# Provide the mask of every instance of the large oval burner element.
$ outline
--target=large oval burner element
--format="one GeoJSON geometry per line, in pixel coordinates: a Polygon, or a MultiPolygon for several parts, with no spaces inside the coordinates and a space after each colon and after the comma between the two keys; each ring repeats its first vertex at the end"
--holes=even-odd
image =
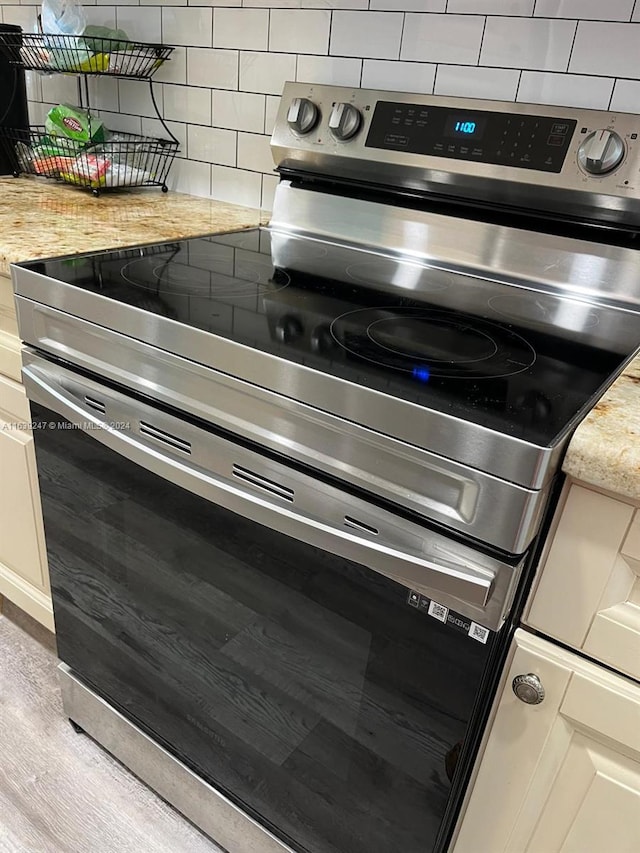
{"type": "Polygon", "coordinates": [[[382,367],[402,371],[423,382],[431,378],[472,379],[491,379],[502,378],[526,371],[536,360],[535,350],[524,338],[509,329],[481,318],[469,318],[458,313],[428,308],[402,306],[358,309],[344,314],[334,320],[331,326],[331,333],[337,342],[351,355],[382,367]]]}

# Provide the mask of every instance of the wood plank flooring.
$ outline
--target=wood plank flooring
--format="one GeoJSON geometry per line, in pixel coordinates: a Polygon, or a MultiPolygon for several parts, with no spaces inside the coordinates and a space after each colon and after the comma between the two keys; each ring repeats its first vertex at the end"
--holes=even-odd
{"type": "Polygon", "coordinates": [[[164,853],[220,853],[222,851],[85,735],[75,733],[63,713],[56,673],[57,660],[52,635],[5,601],[0,621],[0,853],[164,853]]]}

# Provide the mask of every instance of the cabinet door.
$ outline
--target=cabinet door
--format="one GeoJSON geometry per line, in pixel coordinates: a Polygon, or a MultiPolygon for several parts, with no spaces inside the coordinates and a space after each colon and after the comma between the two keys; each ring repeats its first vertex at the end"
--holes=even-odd
{"type": "Polygon", "coordinates": [[[523,630],[518,630],[494,715],[460,823],[452,853],[636,853],[640,848],[640,685],[608,671],[523,630]],[[539,705],[527,705],[515,696],[511,683],[518,674],[537,674],[547,695],[539,705]]]}
{"type": "Polygon", "coordinates": [[[640,680],[640,509],[629,503],[571,483],[550,545],[539,571],[539,577],[524,622],[542,632],[607,664],[613,668],[640,680]]]}
{"type": "Polygon", "coordinates": [[[20,425],[29,423],[29,407],[24,390],[20,385],[0,375],[0,592],[49,628],[53,628],[53,622],[46,563],[44,537],[33,439],[30,430],[20,425]]]}

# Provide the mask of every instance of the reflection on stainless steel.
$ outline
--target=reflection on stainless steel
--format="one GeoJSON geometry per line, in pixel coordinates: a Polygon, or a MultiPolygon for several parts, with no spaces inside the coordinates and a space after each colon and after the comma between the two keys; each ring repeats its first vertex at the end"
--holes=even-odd
{"type": "MultiPolygon", "coordinates": [[[[436,281],[452,286],[463,284],[457,274],[485,281],[515,285],[528,289],[636,310],[640,309],[640,253],[633,249],[495,225],[473,220],[465,221],[461,235],[461,225],[445,215],[407,209],[356,199],[317,194],[284,181],[278,186],[270,225],[274,264],[298,270],[314,263],[304,255],[304,245],[294,239],[313,233],[317,241],[319,235],[330,244],[344,246],[344,234],[350,234],[345,248],[348,266],[357,260],[347,254],[355,249],[375,251],[398,265],[421,258],[425,269],[419,286],[411,285],[414,291],[432,291],[436,281]]],[[[344,258],[331,252],[330,268],[325,274],[344,278],[344,258]]]]}

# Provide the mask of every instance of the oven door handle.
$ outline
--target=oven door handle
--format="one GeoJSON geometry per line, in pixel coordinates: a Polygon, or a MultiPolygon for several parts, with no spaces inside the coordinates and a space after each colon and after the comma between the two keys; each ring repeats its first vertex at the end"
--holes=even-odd
{"type": "MultiPolygon", "coordinates": [[[[23,379],[30,400],[54,411],[118,454],[167,480],[233,512],[319,548],[361,564],[431,598],[439,595],[438,601],[455,609],[455,603],[465,602],[475,619],[482,619],[493,592],[505,600],[512,584],[502,582],[494,589],[499,571],[515,574],[514,568],[487,557],[490,566],[474,563],[467,554],[457,559],[456,544],[435,533],[426,540],[421,526],[407,522],[407,540],[425,547],[405,550],[356,533],[377,533],[365,525],[351,524],[346,516],[344,529],[291,503],[282,492],[265,492],[250,470],[238,477],[234,470],[222,475],[181,456],[179,443],[166,443],[165,437],[182,430],[186,437],[206,435],[208,441],[219,443],[218,456],[244,455],[249,461],[261,459],[259,453],[238,447],[228,440],[164,414],[119,392],[53,364],[27,351],[24,355],[23,379]],[[103,399],[136,429],[121,428],[100,417],[100,412],[86,404],[95,397],[103,399]],[[425,552],[432,544],[429,540],[444,543],[434,560],[425,552]],[[149,429],[146,419],[155,413],[159,428],[149,429]]],[[[292,471],[292,481],[322,492],[322,499],[336,518],[337,512],[358,515],[357,507],[368,507],[382,517],[402,523],[394,514],[378,508],[325,483],[318,483],[307,475],[292,471]]],[[[504,601],[492,600],[492,619],[485,618],[481,623],[489,627],[499,627],[504,611],[504,601]]],[[[472,550],[461,545],[461,551],[472,550]]]]}

